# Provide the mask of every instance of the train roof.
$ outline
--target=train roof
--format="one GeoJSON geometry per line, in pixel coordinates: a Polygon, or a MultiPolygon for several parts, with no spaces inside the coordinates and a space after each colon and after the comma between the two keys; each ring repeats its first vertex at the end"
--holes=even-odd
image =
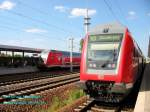
{"type": "Polygon", "coordinates": [[[89,34],[91,35],[102,34],[106,34],[109,33],[107,34],[116,33],[124,33],[126,30],[128,28],[123,25],[117,22],[112,23],[106,24],[98,25],[90,29],[89,34]]]}

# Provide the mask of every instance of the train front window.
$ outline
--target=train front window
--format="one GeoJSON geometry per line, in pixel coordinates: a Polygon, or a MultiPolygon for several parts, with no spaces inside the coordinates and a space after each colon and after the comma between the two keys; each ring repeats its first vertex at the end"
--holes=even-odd
{"type": "Polygon", "coordinates": [[[120,45],[122,38],[122,34],[106,34],[108,35],[104,34],[106,35],[91,35],[89,38],[88,44],[87,59],[87,67],[90,69],[115,69],[116,67],[118,57],[120,46],[120,45]]]}

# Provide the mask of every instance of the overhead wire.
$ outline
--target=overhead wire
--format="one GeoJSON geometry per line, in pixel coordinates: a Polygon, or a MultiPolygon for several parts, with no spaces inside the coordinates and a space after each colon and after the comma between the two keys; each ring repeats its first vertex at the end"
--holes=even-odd
{"type": "Polygon", "coordinates": [[[28,19],[33,21],[36,22],[43,24],[56,29],[63,32],[68,33],[72,34],[72,32],[69,32],[69,31],[64,29],[52,24],[46,22],[41,20],[35,19],[33,17],[27,16],[21,13],[13,11],[7,10],[7,12],[8,12],[15,15],[28,19]],[[66,32],[66,31],[67,31],[67,32],[66,32]]]}
{"type": "MultiPolygon", "coordinates": [[[[118,0],[115,1],[115,5],[117,5],[117,7],[115,7],[118,8],[120,13],[117,14],[117,15],[120,15],[121,17],[124,18],[125,22],[128,24],[128,26],[131,26],[128,21],[126,20],[126,16],[125,16],[124,12],[120,6],[120,4],[118,3],[118,0]]],[[[111,5],[112,5],[111,2],[109,2],[110,0],[107,0],[107,4],[109,5],[113,12],[113,10],[111,5]]],[[[116,16],[116,14],[114,13],[114,16],[116,16]]],[[[106,0],[105,0],[106,3],[106,0]]],[[[119,20],[119,19],[118,19],[119,20]]],[[[120,22],[120,21],[119,22],[120,22]]]]}
{"type": "MultiPolygon", "coordinates": [[[[12,21],[7,22],[9,21],[3,21],[0,23],[4,24],[3,23],[6,25],[2,26],[1,24],[1,27],[6,27],[4,28],[8,27],[7,28],[9,27],[9,29],[11,29],[20,30],[15,28],[13,27],[12,29],[10,25],[14,25],[12,26],[16,25],[15,26],[19,25],[14,22],[12,24],[12,21]],[[10,26],[8,26],[8,25],[9,25],[10,26]]],[[[56,39],[65,41],[67,41],[61,38],[57,38],[56,39]]],[[[9,18],[9,20],[12,20],[12,18],[9,18]]],[[[37,24],[36,27],[38,27],[37,24]]],[[[2,19],[1,17],[0,19],[2,19]]],[[[16,21],[15,19],[14,21],[16,21]]],[[[27,24],[26,22],[25,24],[27,24]]],[[[24,24],[23,26],[25,26],[24,24]]],[[[53,39],[55,39],[54,37],[53,39]]],[[[35,26],[35,25],[34,24],[34,26],[35,26]]],[[[36,33],[35,34],[36,36],[36,33]]],[[[39,34],[39,33],[38,32],[38,34],[39,34]]]]}
{"type": "Polygon", "coordinates": [[[118,10],[119,8],[120,13],[128,25],[129,26],[131,26],[131,24],[129,24],[129,23],[126,18],[126,17],[121,7],[120,6],[119,2],[118,1],[118,0],[115,1],[117,2],[115,2],[117,6],[118,10]]]}
{"type": "MultiPolygon", "coordinates": [[[[0,29],[1,29],[5,30],[3,29],[8,30],[20,32],[19,29],[10,27],[8,26],[0,25],[0,29]]],[[[43,34],[39,34],[36,33],[32,35],[42,36],[43,39],[47,38],[48,40],[49,37],[48,36],[43,34]]],[[[61,40],[61,42],[63,41],[59,38],[51,38],[52,39],[60,42],[61,40]]],[[[66,42],[64,39],[63,42],[66,42]]],[[[59,45],[57,46],[62,46],[60,48],[63,46],[59,45]]]]}
{"type": "MultiPolygon", "coordinates": [[[[12,27],[5,25],[0,25],[0,28],[3,29],[15,31],[20,32],[20,29],[12,27]]],[[[41,36],[47,38],[48,38],[50,37],[46,35],[41,33],[34,33],[33,35],[41,36]]],[[[59,41],[63,41],[66,42],[66,40],[59,38],[51,38],[51,39],[59,41]]],[[[21,31],[23,31],[22,29],[21,31]]]]}
{"type": "MultiPolygon", "coordinates": [[[[71,35],[75,33],[71,32],[70,31],[63,28],[57,26],[49,23],[42,20],[36,19],[32,17],[28,16],[18,12],[10,10],[6,10],[7,12],[12,14],[15,15],[19,16],[23,18],[25,18],[34,22],[43,24],[49,27],[51,27],[57,29],[59,31],[64,32],[68,34],[72,34],[71,35]]],[[[50,14],[44,11],[41,11],[40,9],[33,7],[19,0],[17,0],[17,3],[21,4],[25,6],[38,12],[42,14],[44,14],[48,15],[50,14]]]]}
{"type": "MultiPolygon", "coordinates": [[[[21,32],[19,30],[21,29],[14,28],[13,26],[13,28],[5,24],[6,25],[0,25],[0,29],[5,29],[10,30],[17,31],[21,32]]],[[[35,33],[33,35],[43,36],[41,37],[49,38],[49,36],[43,34],[37,33],[39,34],[35,33]]],[[[56,40],[60,42],[61,41],[65,42],[67,41],[61,38],[55,38],[57,37],[51,39],[56,40]]],[[[22,15],[21,14],[21,16],[22,16],[22,15]]]]}
{"type": "Polygon", "coordinates": [[[103,0],[105,4],[108,8],[113,17],[117,20],[116,21],[120,22],[120,21],[113,10],[109,3],[105,0],[103,0]]]}
{"type": "MultiPolygon", "coordinates": [[[[25,7],[27,7],[37,12],[38,13],[52,17],[57,18],[52,15],[53,14],[49,15],[51,14],[47,12],[34,7],[26,3],[21,1],[22,0],[17,0],[15,1],[25,7]]],[[[64,20],[60,17],[58,19],[64,20]]],[[[69,21],[67,22],[71,22],[71,23],[73,22],[69,21]]]]}
{"type": "MultiPolygon", "coordinates": [[[[1,23],[0,28],[3,29],[11,30],[15,31],[19,31],[21,30],[15,27],[14,26],[15,25],[16,26],[18,25],[16,23],[12,23],[10,21],[8,22],[4,21],[2,22],[1,23]],[[12,28],[10,25],[11,23],[13,25],[13,26],[12,28]],[[5,23],[4,24],[4,25],[1,24],[5,23]]],[[[50,37],[48,36],[43,35],[45,34],[36,33],[32,34],[34,35],[38,35],[46,37],[50,37]]],[[[56,39],[60,41],[60,40],[65,41],[67,41],[61,38],[53,38],[51,39],[56,39]]],[[[9,21],[11,19],[10,17],[9,21]]],[[[0,19],[1,19],[1,18],[0,17],[0,19]]],[[[23,30],[22,29],[22,31],[23,31],[23,30]]]]}
{"type": "MultiPolygon", "coordinates": [[[[65,29],[61,28],[57,26],[44,21],[37,19],[34,18],[23,14],[15,11],[9,10],[7,10],[7,12],[12,14],[15,15],[19,16],[23,18],[25,18],[37,23],[37,22],[51,27],[63,32],[71,34],[73,34],[73,33],[65,29]]],[[[34,10],[42,14],[49,14],[45,12],[31,6],[24,3],[19,0],[18,1],[18,3],[20,3],[27,7],[29,7],[34,10]]],[[[19,31],[14,28],[7,26],[0,26],[5,29],[19,31]]],[[[41,35],[45,36],[46,35],[40,34],[37,35],[41,35]]],[[[58,38],[60,39],[58,40],[62,40],[63,39],[58,38]]],[[[65,40],[63,40],[63,41],[67,41],[65,40]]]]}

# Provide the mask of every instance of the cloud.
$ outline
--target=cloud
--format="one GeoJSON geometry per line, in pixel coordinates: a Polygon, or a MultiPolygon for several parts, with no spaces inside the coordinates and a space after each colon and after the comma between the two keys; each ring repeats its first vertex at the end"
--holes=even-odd
{"type": "MultiPolygon", "coordinates": [[[[69,17],[74,17],[85,16],[86,15],[86,11],[87,11],[85,8],[73,8],[70,13],[72,15],[69,17]]],[[[92,9],[88,9],[88,14],[90,16],[94,15],[95,13],[96,15],[96,10],[92,9]]]]}
{"type": "Polygon", "coordinates": [[[149,16],[150,16],[150,12],[146,14],[148,15],[149,16]]]}
{"type": "Polygon", "coordinates": [[[68,8],[60,5],[58,6],[54,6],[54,9],[60,12],[66,12],[68,8]]]}
{"type": "Polygon", "coordinates": [[[132,16],[136,14],[134,11],[129,11],[128,14],[132,16]]]}
{"type": "Polygon", "coordinates": [[[48,31],[46,30],[35,28],[28,28],[30,29],[26,29],[23,31],[30,33],[46,33],[48,31]]]}
{"type": "Polygon", "coordinates": [[[3,10],[12,10],[10,9],[14,8],[15,4],[13,2],[7,1],[3,1],[0,5],[0,9],[3,10]]]}
{"type": "Polygon", "coordinates": [[[136,13],[135,11],[129,11],[128,14],[128,18],[127,16],[128,19],[133,20],[137,18],[136,13]]]}
{"type": "MultiPolygon", "coordinates": [[[[60,5],[56,5],[58,6],[54,6],[54,9],[60,12],[66,12],[70,14],[69,16],[70,18],[84,16],[86,15],[86,10],[87,12],[86,8],[72,8],[71,10],[71,8],[60,5]]],[[[96,14],[96,10],[94,9],[88,9],[88,15],[91,16],[95,14],[96,14]]]]}

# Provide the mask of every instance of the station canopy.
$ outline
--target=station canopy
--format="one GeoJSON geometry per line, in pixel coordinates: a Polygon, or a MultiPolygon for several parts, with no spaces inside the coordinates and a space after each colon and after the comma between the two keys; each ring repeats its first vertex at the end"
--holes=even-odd
{"type": "Polygon", "coordinates": [[[34,48],[24,47],[16,46],[4,45],[0,45],[0,51],[7,51],[20,52],[34,53],[41,53],[43,49],[34,48]]]}

